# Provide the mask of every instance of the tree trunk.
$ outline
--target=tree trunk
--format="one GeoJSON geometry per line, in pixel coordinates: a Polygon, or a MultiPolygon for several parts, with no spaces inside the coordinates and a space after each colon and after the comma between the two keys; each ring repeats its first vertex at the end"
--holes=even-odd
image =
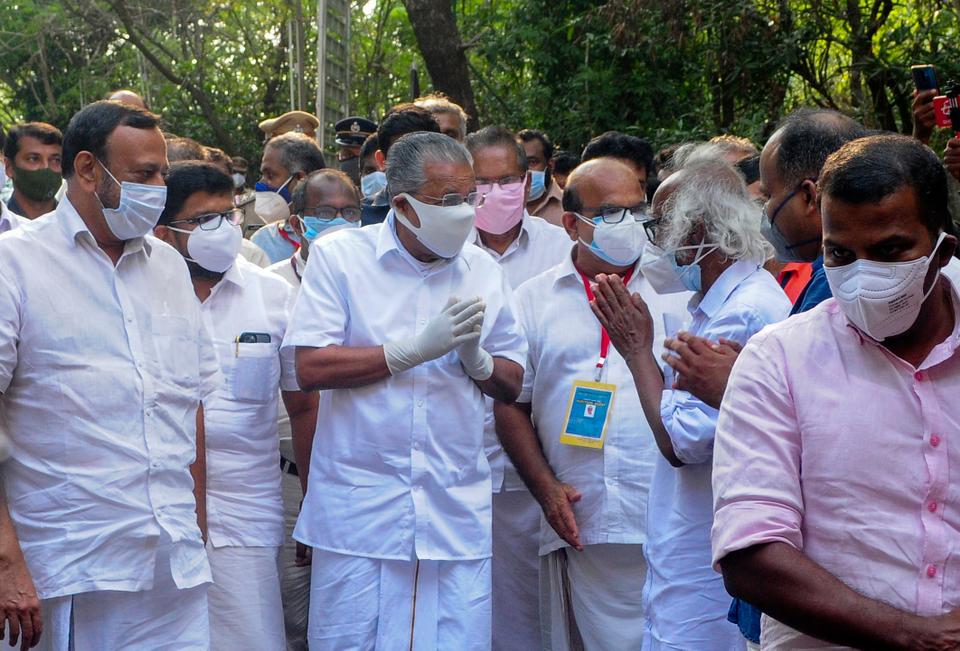
{"type": "Polygon", "coordinates": [[[465,109],[469,117],[468,130],[475,130],[479,123],[466,54],[449,0],[403,0],[420,50],[425,62],[435,90],[442,92],[465,109]]]}

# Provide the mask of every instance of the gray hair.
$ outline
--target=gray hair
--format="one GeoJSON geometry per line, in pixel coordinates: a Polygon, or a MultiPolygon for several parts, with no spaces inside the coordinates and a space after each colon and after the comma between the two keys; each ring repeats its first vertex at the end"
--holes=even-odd
{"type": "Polygon", "coordinates": [[[773,254],[772,248],[760,231],[761,209],[749,196],[742,176],[736,168],[717,156],[714,148],[691,152],[675,180],[677,186],[668,198],[663,208],[664,225],[658,242],[664,249],[669,250],[685,245],[691,233],[699,226],[704,227],[706,243],[717,245],[720,252],[729,259],[763,262],[773,254]]]}
{"type": "Polygon", "coordinates": [[[287,132],[269,140],[265,148],[278,148],[280,155],[280,163],[291,175],[300,172],[309,173],[326,167],[325,159],[319,146],[315,140],[304,134],[295,132],[287,132]]]}
{"type": "Polygon", "coordinates": [[[504,127],[491,125],[468,135],[465,144],[472,155],[481,149],[491,147],[503,147],[513,152],[516,156],[518,168],[524,174],[529,170],[528,160],[524,149],[517,139],[516,135],[504,127]]]}
{"type": "Polygon", "coordinates": [[[414,132],[403,136],[392,144],[386,163],[386,172],[388,192],[391,197],[404,193],[417,193],[429,181],[425,172],[426,163],[444,162],[469,165],[472,169],[473,159],[466,147],[448,136],[442,134],[429,132],[414,132]]]}

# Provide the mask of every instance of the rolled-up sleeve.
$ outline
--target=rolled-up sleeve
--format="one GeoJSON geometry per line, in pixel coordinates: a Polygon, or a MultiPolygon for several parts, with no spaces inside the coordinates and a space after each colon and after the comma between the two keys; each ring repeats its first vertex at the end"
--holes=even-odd
{"type": "Polygon", "coordinates": [[[338,346],[344,344],[348,319],[347,303],[342,294],[341,287],[344,283],[338,279],[322,249],[318,247],[310,258],[304,274],[299,294],[283,342],[283,348],[300,346],[320,348],[333,345],[338,346]]]}
{"type": "Polygon", "coordinates": [[[661,402],[661,419],[669,436],[677,458],[685,464],[700,464],[709,462],[712,456],[718,411],[685,391],[665,390],[661,402]]]}
{"type": "Polygon", "coordinates": [[[800,475],[801,439],[785,368],[783,349],[776,338],[762,332],[750,341],[735,363],[721,407],[717,425],[713,467],[714,519],[711,535],[714,566],[730,552],[769,542],[784,542],[801,550],[803,544],[801,532],[803,505],[800,475]]]}

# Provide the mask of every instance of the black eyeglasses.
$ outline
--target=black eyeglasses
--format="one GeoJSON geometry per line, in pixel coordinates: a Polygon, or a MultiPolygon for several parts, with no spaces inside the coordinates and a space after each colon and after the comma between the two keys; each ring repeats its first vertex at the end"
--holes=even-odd
{"type": "Polygon", "coordinates": [[[630,207],[606,207],[599,209],[596,214],[586,218],[597,223],[595,220],[599,219],[608,224],[618,224],[625,220],[628,216],[637,222],[645,222],[649,219],[647,203],[643,203],[630,207]]]}
{"type": "Polygon", "coordinates": [[[333,206],[316,206],[303,211],[302,217],[305,219],[310,218],[316,218],[325,221],[331,221],[339,216],[348,221],[354,222],[360,219],[362,211],[360,206],[347,206],[342,208],[338,208],[333,206]]]}
{"type": "Polygon", "coordinates": [[[210,231],[218,229],[224,220],[235,226],[240,224],[243,220],[243,210],[236,208],[228,211],[202,214],[192,218],[173,221],[169,224],[187,223],[196,225],[202,230],[210,231]]]}

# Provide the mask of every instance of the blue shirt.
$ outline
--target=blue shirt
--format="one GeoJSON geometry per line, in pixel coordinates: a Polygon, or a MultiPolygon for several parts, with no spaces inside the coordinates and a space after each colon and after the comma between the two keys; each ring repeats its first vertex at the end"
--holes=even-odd
{"type": "Polygon", "coordinates": [[[382,223],[385,219],[390,210],[390,205],[389,198],[386,188],[370,197],[364,199],[362,203],[361,226],[382,223]]]}
{"type": "Polygon", "coordinates": [[[299,248],[280,234],[279,229],[283,228],[285,233],[296,242],[297,236],[290,227],[282,222],[273,222],[262,227],[256,231],[249,240],[261,248],[268,256],[272,264],[290,258],[299,248]]]}

